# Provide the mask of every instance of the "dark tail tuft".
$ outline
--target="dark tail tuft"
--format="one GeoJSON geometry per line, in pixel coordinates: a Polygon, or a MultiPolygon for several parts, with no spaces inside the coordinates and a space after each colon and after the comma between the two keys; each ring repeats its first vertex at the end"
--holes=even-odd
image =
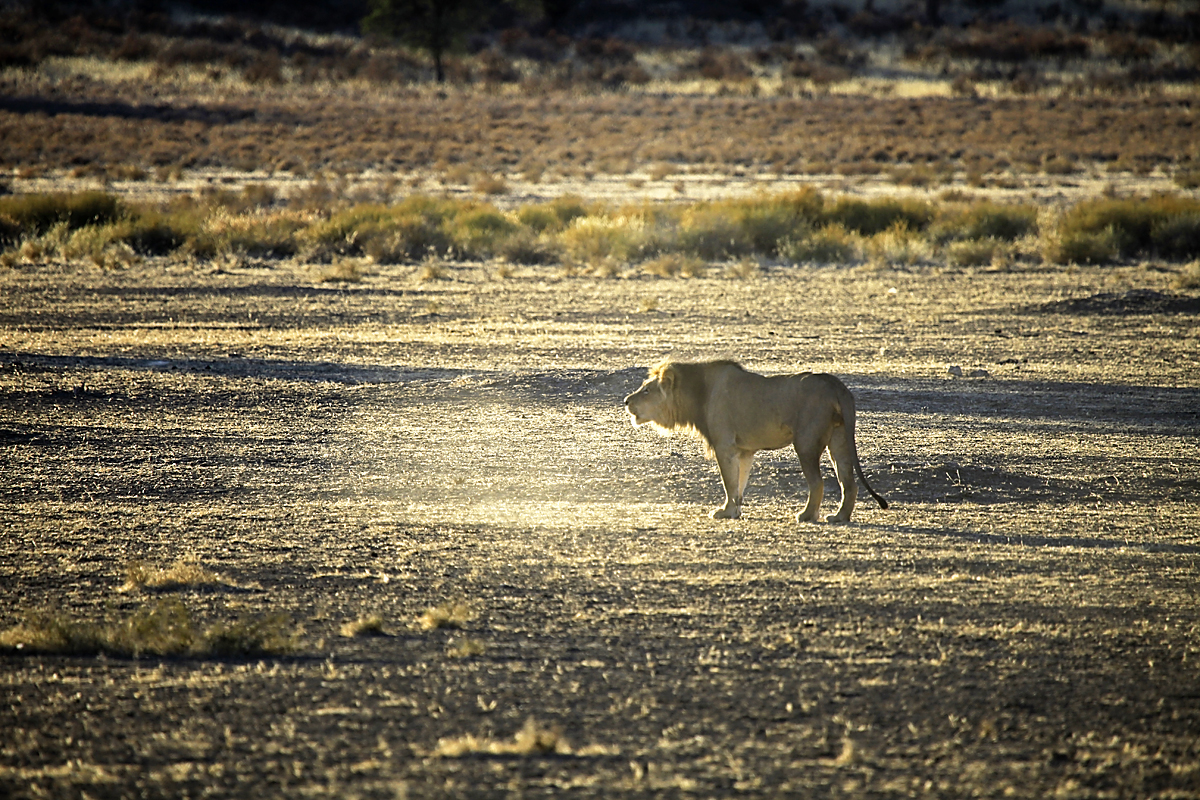
{"type": "Polygon", "coordinates": [[[889,506],[888,502],[882,497],[874,491],[867,480],[865,475],[857,458],[855,460],[855,467],[858,475],[868,492],[877,502],[881,509],[886,510],[889,506]]]}

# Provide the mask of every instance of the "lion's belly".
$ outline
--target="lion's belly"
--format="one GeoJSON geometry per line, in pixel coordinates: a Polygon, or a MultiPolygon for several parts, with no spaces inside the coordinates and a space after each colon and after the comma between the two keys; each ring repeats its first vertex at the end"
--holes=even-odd
{"type": "Polygon", "coordinates": [[[770,450],[779,449],[791,445],[793,441],[793,432],[790,427],[780,426],[770,426],[770,427],[748,432],[738,432],[735,436],[735,446],[741,450],[770,450]]]}

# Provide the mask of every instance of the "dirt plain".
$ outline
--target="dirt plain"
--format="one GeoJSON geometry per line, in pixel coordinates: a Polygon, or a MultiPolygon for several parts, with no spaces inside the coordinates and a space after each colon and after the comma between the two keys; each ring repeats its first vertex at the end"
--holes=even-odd
{"type": "Polygon", "coordinates": [[[300,631],[294,654],[252,659],[0,655],[0,793],[10,797],[529,796],[1200,797],[1200,472],[1200,299],[1169,288],[1174,266],[989,270],[770,267],[739,279],[715,267],[702,279],[570,277],[555,268],[452,264],[442,280],[420,281],[415,267],[377,267],[355,282],[321,281],[321,267],[289,262],[206,264],[150,259],[125,271],[49,265],[4,270],[0,295],[0,629],[46,606],[88,621],[125,616],[162,595],[118,591],[130,564],[195,557],[227,583],[172,591],[204,621],[283,611],[300,631]],[[893,503],[886,512],[861,499],[852,525],[795,524],[805,484],[789,452],[761,454],[748,490],[745,520],[708,520],[722,493],[696,442],[632,429],[620,401],[662,356],[682,358],[734,357],[762,372],[821,370],[840,374],[859,399],[858,448],[874,487],[893,503]],[[423,630],[415,622],[428,607],[457,601],[472,610],[463,627],[423,630]],[[530,719],[561,736],[552,752],[505,746],[530,719]],[[384,636],[344,637],[341,625],[370,613],[383,618],[384,636]]]}

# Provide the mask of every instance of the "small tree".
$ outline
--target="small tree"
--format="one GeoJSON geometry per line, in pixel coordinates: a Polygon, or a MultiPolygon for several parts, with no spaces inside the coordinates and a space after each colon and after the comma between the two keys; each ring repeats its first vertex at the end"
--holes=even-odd
{"type": "Polygon", "coordinates": [[[396,39],[407,45],[428,51],[433,60],[437,82],[445,81],[444,55],[463,46],[467,37],[480,28],[495,5],[484,0],[370,0],[370,12],[361,22],[363,32],[396,39]]]}

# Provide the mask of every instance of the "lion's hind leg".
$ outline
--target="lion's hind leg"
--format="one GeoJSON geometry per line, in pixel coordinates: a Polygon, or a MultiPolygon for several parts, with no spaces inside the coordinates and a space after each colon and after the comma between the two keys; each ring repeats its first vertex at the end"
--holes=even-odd
{"type": "Polygon", "coordinates": [[[830,439],[828,446],[836,476],[842,492],[841,504],[836,514],[826,517],[826,522],[849,522],[856,502],[858,490],[854,475],[855,454],[847,435],[847,428],[843,425],[835,428],[830,439]]]}
{"type": "Polygon", "coordinates": [[[796,518],[798,522],[814,522],[819,520],[819,508],[823,499],[824,487],[820,469],[820,458],[828,445],[827,436],[814,434],[804,437],[797,437],[793,443],[809,492],[808,500],[804,509],[798,513],[796,518]]]}
{"type": "Polygon", "coordinates": [[[797,449],[797,453],[804,477],[809,489],[809,495],[807,503],[804,509],[798,513],[796,518],[798,522],[814,522],[818,520],[819,507],[823,499],[823,492],[824,488],[821,476],[819,458],[820,450],[815,454],[797,449]]]}

